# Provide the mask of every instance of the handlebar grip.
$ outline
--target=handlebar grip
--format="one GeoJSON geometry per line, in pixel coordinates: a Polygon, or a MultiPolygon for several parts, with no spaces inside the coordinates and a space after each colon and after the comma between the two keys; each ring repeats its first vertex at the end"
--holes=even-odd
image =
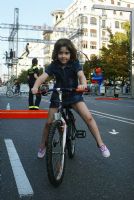
{"type": "Polygon", "coordinates": [[[88,89],[87,88],[83,89],[77,88],[74,90],[77,92],[83,93],[84,92],[88,92],[88,89]]]}

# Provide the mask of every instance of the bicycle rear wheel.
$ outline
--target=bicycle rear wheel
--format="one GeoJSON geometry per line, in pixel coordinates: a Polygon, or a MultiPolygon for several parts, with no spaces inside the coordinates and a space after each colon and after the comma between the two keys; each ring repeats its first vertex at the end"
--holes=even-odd
{"type": "Polygon", "coordinates": [[[76,130],[74,126],[74,124],[72,120],[69,120],[68,124],[67,133],[67,146],[68,154],[69,158],[73,158],[75,154],[75,134],[76,130]]]}
{"type": "Polygon", "coordinates": [[[13,97],[14,94],[12,90],[7,90],[6,95],[8,97],[13,97]]]}
{"type": "Polygon", "coordinates": [[[62,182],[64,174],[65,166],[65,149],[63,149],[63,131],[61,127],[62,125],[62,121],[58,120],[54,122],[53,122],[49,130],[48,141],[46,155],[47,170],[48,176],[50,183],[56,187],[60,185],[62,182]]]}

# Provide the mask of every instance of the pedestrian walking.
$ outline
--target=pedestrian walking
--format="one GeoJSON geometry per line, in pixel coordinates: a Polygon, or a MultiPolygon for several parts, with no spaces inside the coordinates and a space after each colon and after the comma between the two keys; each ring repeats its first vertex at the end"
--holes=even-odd
{"type": "Polygon", "coordinates": [[[29,99],[28,97],[29,105],[29,110],[38,110],[39,108],[39,107],[41,100],[41,94],[38,94],[34,95],[31,90],[33,87],[35,82],[39,75],[39,70],[37,64],[38,66],[38,62],[37,58],[33,58],[32,61],[32,65],[30,69],[28,71],[28,75],[27,79],[28,77],[29,91],[29,99]],[[35,100],[34,98],[35,95],[35,100]]]}
{"type": "MultiPolygon", "coordinates": [[[[83,89],[87,88],[87,82],[81,66],[77,58],[77,51],[73,44],[69,39],[66,39],[62,38],[64,39],[59,39],[55,44],[52,56],[52,63],[46,68],[45,73],[42,74],[36,81],[32,89],[33,94],[37,94],[39,86],[50,76],[54,75],[56,79],[56,84],[55,82],[54,88],[74,88],[83,89]]],[[[97,145],[103,157],[108,157],[110,156],[110,152],[104,143],[100,135],[100,133],[96,123],[91,113],[85,103],[82,94],[77,93],[73,92],[75,93],[71,93],[63,95],[63,104],[66,106],[71,106],[81,117],[84,120],[93,136],[95,139],[97,145]]],[[[53,118],[54,113],[57,112],[59,104],[59,100],[57,92],[53,92],[52,96],[50,102],[51,100],[48,116],[48,120],[46,124],[45,125],[43,133],[41,142],[37,156],[42,159],[45,155],[48,136],[48,132],[49,128],[51,125],[53,118]]]]}

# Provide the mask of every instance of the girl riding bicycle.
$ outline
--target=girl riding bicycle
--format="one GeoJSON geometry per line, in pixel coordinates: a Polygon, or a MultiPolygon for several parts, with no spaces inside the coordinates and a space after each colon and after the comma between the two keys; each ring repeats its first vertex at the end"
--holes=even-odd
{"type": "MultiPolygon", "coordinates": [[[[78,88],[82,90],[83,89],[87,88],[87,84],[86,79],[81,66],[77,58],[77,51],[75,47],[71,41],[69,39],[63,38],[64,39],[60,39],[55,43],[53,52],[52,57],[52,63],[46,68],[45,73],[42,74],[36,81],[32,89],[33,94],[37,94],[39,86],[50,76],[54,76],[56,80],[56,82],[54,86],[54,88],[78,88]]],[[[65,106],[71,106],[81,117],[85,122],[96,141],[98,147],[103,157],[108,157],[110,156],[110,152],[104,143],[101,137],[96,123],[91,113],[85,103],[82,94],[77,93],[73,92],[75,93],[67,93],[63,95],[63,102],[65,106]]],[[[50,126],[53,120],[53,116],[55,112],[56,113],[58,108],[59,100],[57,92],[53,92],[51,99],[50,107],[49,108],[48,119],[44,127],[41,142],[38,153],[38,158],[42,158],[45,156],[48,134],[49,126],[50,126]]]]}

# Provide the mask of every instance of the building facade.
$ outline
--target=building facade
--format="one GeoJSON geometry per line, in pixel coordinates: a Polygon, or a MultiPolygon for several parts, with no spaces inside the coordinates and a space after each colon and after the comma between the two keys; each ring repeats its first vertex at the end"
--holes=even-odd
{"type": "MultiPolygon", "coordinates": [[[[130,15],[128,12],[117,11],[113,10],[103,10],[93,9],[93,5],[95,4],[113,6],[126,7],[130,8],[134,8],[134,0],[74,0],[71,5],[67,6],[69,7],[64,10],[66,11],[60,10],[56,10],[51,13],[53,18],[53,23],[54,29],[57,29],[63,27],[67,30],[56,32],[54,31],[49,33],[49,40],[56,40],[65,37],[71,39],[75,45],[79,53],[79,58],[82,64],[86,61],[87,57],[90,59],[94,54],[99,56],[100,50],[103,46],[107,47],[109,40],[109,34],[107,28],[111,28],[113,35],[117,32],[124,32],[123,25],[124,22],[129,21],[130,15]]],[[[48,50],[45,54],[46,59],[45,63],[49,63],[51,60],[51,56],[53,48],[53,45],[46,50],[48,50]]],[[[44,33],[44,39],[48,33],[44,33]]]]}

